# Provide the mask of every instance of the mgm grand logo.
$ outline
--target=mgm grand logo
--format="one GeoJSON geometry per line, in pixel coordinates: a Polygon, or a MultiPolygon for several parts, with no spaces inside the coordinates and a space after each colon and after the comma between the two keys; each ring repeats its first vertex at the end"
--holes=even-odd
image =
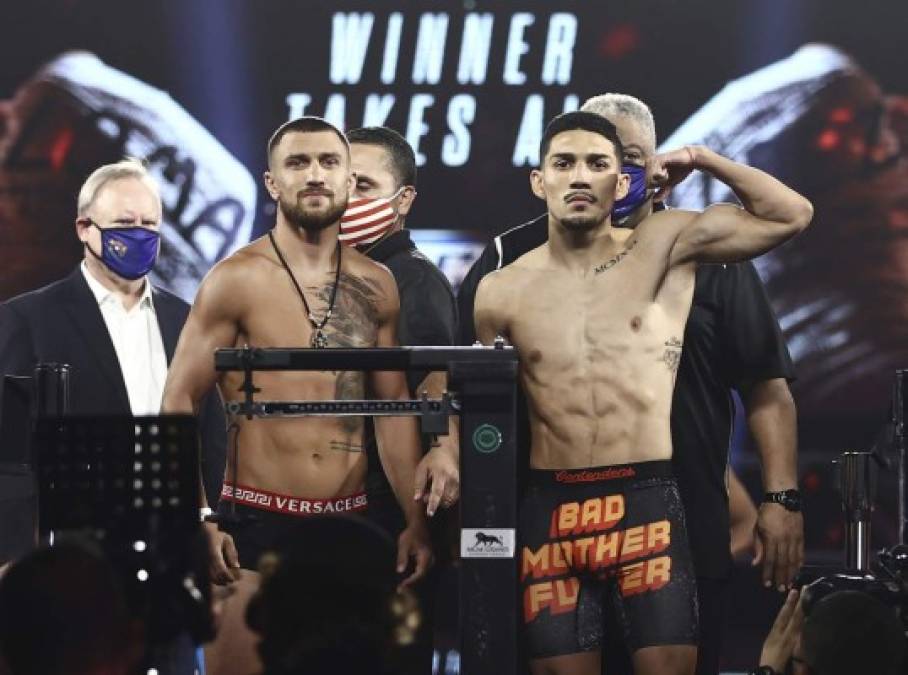
{"type": "Polygon", "coordinates": [[[503,547],[505,545],[501,537],[487,534],[483,532],[477,532],[475,535],[475,542],[472,548],[487,547],[497,545],[503,547]]]}
{"type": "Polygon", "coordinates": [[[492,529],[477,529],[462,533],[462,557],[473,558],[511,558],[514,554],[513,535],[510,530],[492,529]]]}
{"type": "Polygon", "coordinates": [[[514,543],[515,537],[513,528],[462,528],[461,533],[461,558],[514,558],[514,543]]]}

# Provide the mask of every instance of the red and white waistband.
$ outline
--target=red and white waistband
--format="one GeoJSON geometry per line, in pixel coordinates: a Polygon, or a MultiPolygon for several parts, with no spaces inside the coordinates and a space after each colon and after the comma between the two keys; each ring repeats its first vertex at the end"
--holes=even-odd
{"type": "Polygon", "coordinates": [[[360,492],[349,495],[324,499],[309,499],[279,494],[241,485],[224,484],[222,488],[221,499],[234,502],[255,508],[301,517],[316,515],[364,511],[367,507],[367,497],[365,492],[360,492]]]}

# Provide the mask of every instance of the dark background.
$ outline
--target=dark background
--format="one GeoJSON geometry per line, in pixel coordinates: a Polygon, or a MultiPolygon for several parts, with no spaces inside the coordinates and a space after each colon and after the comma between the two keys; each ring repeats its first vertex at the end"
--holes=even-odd
{"type": "MultiPolygon", "coordinates": [[[[561,111],[566,95],[579,100],[608,91],[633,94],[652,106],[659,138],[666,138],[728,82],[787,56],[808,42],[827,42],[850,54],[888,93],[908,94],[908,60],[903,53],[908,3],[891,0],[656,0],[483,2],[479,0],[414,2],[317,2],[310,0],[168,0],[157,2],[36,0],[3,3],[0,15],[0,101],[7,100],[45,64],[67,50],[88,50],[109,65],[169,94],[247,168],[259,186],[252,236],[263,233],[273,222],[273,207],[259,179],[265,167],[265,144],[271,132],[288,118],[287,94],[307,92],[313,100],[306,113],[322,115],[330,93],[346,95],[346,128],[361,126],[363,102],[368,93],[393,94],[397,101],[386,123],[404,133],[412,94],[433,94],[436,103],[424,116],[430,130],[419,144],[428,161],[420,168],[418,201],[406,224],[413,229],[453,229],[488,236],[540,214],[543,205],[528,192],[528,166],[514,166],[511,157],[525,102],[531,94],[544,97],[544,121],[561,111]],[[333,12],[372,12],[376,18],[361,80],[356,84],[332,84],[329,77],[333,12]],[[486,80],[480,85],[457,83],[456,74],[463,18],[469,12],[492,12],[495,23],[486,80]],[[573,13],[580,19],[569,84],[544,86],[540,78],[548,21],[553,12],[573,13]],[[414,84],[411,74],[419,17],[423,12],[447,12],[449,22],[442,75],[438,84],[414,84]],[[476,119],[470,125],[470,159],[461,167],[444,166],[440,158],[448,103],[456,93],[475,96],[476,119]],[[524,35],[530,49],[520,62],[527,83],[512,87],[501,82],[510,19],[515,11],[531,12],[536,18],[524,35]],[[379,80],[387,17],[393,12],[403,13],[404,23],[396,81],[386,85],[379,80]]],[[[888,413],[890,365],[871,372],[873,386],[850,398],[846,390],[833,407],[802,407],[800,422],[801,476],[806,493],[808,558],[811,562],[838,563],[843,535],[830,460],[840,451],[869,449],[888,413]]],[[[744,587],[750,604],[763,605],[764,611],[735,615],[742,627],[740,653],[752,651],[769,614],[769,602],[751,582],[744,587]]],[[[893,474],[883,481],[875,525],[876,545],[892,544],[896,535],[893,474]]],[[[755,497],[759,492],[759,470],[752,453],[738,452],[734,462],[755,497]]],[[[62,214],[75,202],[75,190],[53,194],[62,214]]],[[[903,321],[897,313],[872,328],[883,336],[903,321]]],[[[4,220],[3,200],[11,198],[0,189],[0,242],[13,225],[4,220]]],[[[874,266],[860,247],[848,252],[865,270],[874,266]]],[[[834,257],[818,237],[816,265],[834,257]]],[[[774,303],[786,291],[776,281],[774,303]]],[[[747,446],[746,434],[739,434],[737,449],[747,446]]],[[[16,169],[4,165],[0,142],[0,172],[16,169]]],[[[0,139],[7,132],[0,114],[0,139]]],[[[67,183],[77,187],[84,174],[67,183]]],[[[61,251],[72,243],[59,240],[61,251]]]]}
{"type": "MultiPolygon", "coordinates": [[[[808,41],[826,41],[853,55],[889,91],[908,91],[908,70],[901,50],[908,13],[908,4],[886,0],[869,0],[859,3],[833,0],[614,0],[610,2],[416,2],[317,2],[310,0],[188,0],[147,3],[65,0],[8,1],[0,13],[0,97],[6,98],[43,63],[68,49],[86,49],[105,62],[169,93],[257,177],[264,168],[264,145],[270,132],[287,118],[286,94],[307,91],[314,98],[308,112],[321,115],[329,92],[348,94],[348,127],[359,126],[364,92],[393,93],[400,98],[387,124],[404,131],[409,94],[433,93],[437,103],[425,116],[431,130],[420,146],[430,159],[421,170],[420,197],[409,223],[411,227],[462,228],[496,231],[536,215],[540,208],[527,189],[526,169],[510,164],[513,141],[527,94],[543,94],[548,118],[559,112],[566,93],[585,97],[607,91],[629,92],[650,103],[663,139],[726,82],[787,55],[808,41]],[[358,85],[332,85],[327,74],[333,11],[371,11],[377,16],[362,78],[358,85]],[[492,12],[496,18],[486,84],[461,86],[456,80],[460,28],[467,11],[492,12]],[[575,13],[580,20],[570,86],[544,86],[539,79],[547,20],[553,11],[575,13]],[[448,12],[450,21],[441,83],[414,85],[410,76],[419,13],[448,12]],[[478,101],[470,161],[461,168],[444,167],[438,158],[448,99],[456,92],[473,93],[478,101]],[[534,13],[537,21],[525,32],[530,50],[520,63],[528,78],[525,86],[504,86],[501,78],[509,19],[517,9],[534,13]],[[396,10],[405,14],[397,83],[384,86],[378,78],[387,15],[396,10]]],[[[270,215],[262,212],[256,220],[258,232],[268,224],[270,215]]]]}

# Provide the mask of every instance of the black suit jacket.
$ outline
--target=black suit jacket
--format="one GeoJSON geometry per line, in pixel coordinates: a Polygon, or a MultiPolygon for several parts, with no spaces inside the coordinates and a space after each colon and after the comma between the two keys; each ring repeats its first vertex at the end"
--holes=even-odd
{"type": "MultiPolygon", "coordinates": [[[[70,413],[76,415],[131,414],[125,383],[114,347],[99,307],[79,267],[67,277],[37,290],[23,294],[0,304],[0,374],[31,375],[35,364],[41,362],[64,363],[70,365],[70,413]]],[[[225,418],[219,395],[214,391],[207,396],[200,409],[199,424],[203,446],[203,475],[211,504],[216,503],[223,477],[226,441],[225,418]]],[[[168,364],[172,360],[179,336],[190,309],[188,304],[173,294],[153,287],[152,296],[168,364]]]]}

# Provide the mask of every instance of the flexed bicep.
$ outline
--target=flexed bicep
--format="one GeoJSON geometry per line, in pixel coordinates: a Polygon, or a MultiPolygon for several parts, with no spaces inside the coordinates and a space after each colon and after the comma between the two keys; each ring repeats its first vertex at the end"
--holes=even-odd
{"type": "Polygon", "coordinates": [[[715,204],[701,212],[693,215],[688,223],[680,232],[671,253],[671,265],[689,262],[712,263],[732,263],[757,257],[777,246],[784,234],[779,231],[782,227],[775,227],[738,206],[730,204],[715,204]]]}
{"type": "MultiPolygon", "coordinates": [[[[668,153],[661,161],[666,166],[673,166],[672,162],[683,165],[674,178],[663,177],[663,186],[670,186],[676,178],[695,169],[705,172],[730,187],[742,205],[720,204],[711,206],[702,212],[693,214],[675,241],[670,259],[672,265],[694,262],[735,262],[756,257],[783,243],[807,227],[812,218],[813,208],[809,201],[770,175],[758,169],[735,162],[701,146],[688,146],[682,152],[668,153]]],[[[671,173],[664,169],[661,174],[655,171],[654,176],[671,173]]]]}

